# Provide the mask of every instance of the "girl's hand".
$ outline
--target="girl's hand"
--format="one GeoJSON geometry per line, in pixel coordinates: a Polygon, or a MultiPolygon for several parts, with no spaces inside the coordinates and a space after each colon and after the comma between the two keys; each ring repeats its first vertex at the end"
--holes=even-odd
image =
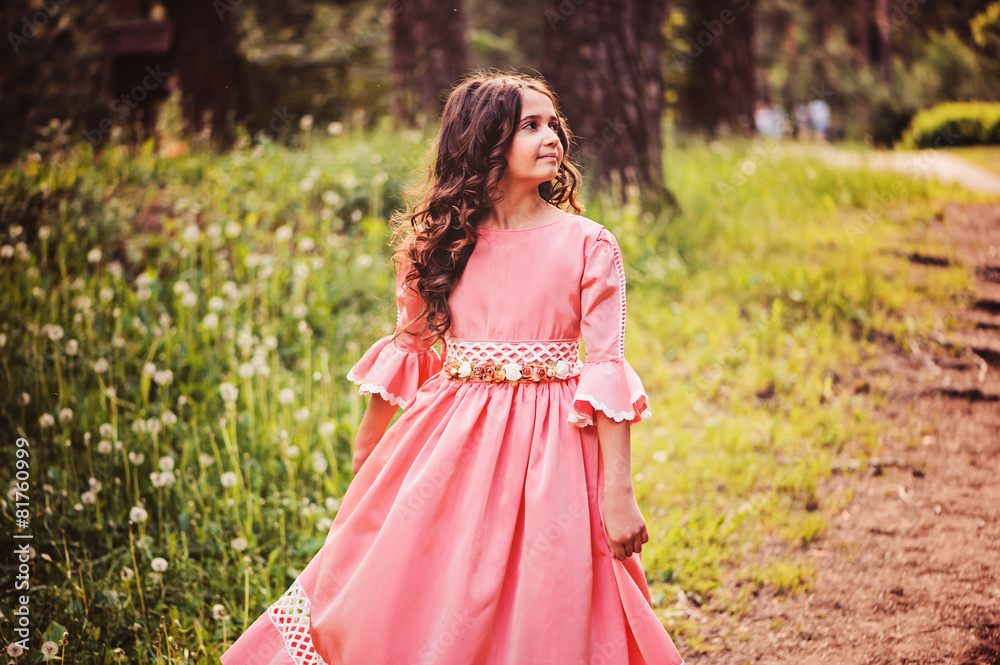
{"type": "Polygon", "coordinates": [[[606,488],[603,501],[603,513],[605,532],[609,548],[613,557],[622,561],[636,552],[641,552],[642,546],[649,539],[645,522],[631,488],[615,489],[606,488]]]}

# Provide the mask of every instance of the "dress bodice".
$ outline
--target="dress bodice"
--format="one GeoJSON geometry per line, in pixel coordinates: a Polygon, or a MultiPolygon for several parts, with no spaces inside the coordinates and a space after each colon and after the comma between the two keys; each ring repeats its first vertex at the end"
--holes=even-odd
{"type": "Polygon", "coordinates": [[[403,281],[410,268],[404,262],[398,266],[396,283],[397,329],[406,332],[377,340],[347,375],[361,386],[359,393],[378,393],[391,402],[406,408],[425,382],[436,375],[465,382],[483,380],[475,362],[487,360],[486,381],[509,385],[528,382],[579,380],[568,421],[581,426],[593,424],[597,409],[618,421],[626,419],[633,423],[651,416],[641,379],[624,358],[624,337],[626,316],[624,267],[617,240],[605,226],[572,213],[549,223],[524,229],[482,229],[475,248],[449,299],[452,325],[440,355],[428,340],[426,322],[419,317],[425,306],[417,290],[403,281]],[[461,368],[449,359],[449,342],[460,354],[461,368]],[[580,340],[583,344],[584,358],[579,361],[580,340]],[[494,373],[494,362],[504,370],[494,373]]]}

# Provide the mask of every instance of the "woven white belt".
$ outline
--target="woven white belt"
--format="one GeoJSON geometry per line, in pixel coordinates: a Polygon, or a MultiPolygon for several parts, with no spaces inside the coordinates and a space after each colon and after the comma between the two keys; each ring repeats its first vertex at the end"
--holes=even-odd
{"type": "Polygon", "coordinates": [[[446,338],[446,361],[442,371],[451,379],[497,382],[507,382],[528,381],[533,382],[562,380],[579,375],[583,365],[579,357],[580,339],[511,342],[446,338]]]}

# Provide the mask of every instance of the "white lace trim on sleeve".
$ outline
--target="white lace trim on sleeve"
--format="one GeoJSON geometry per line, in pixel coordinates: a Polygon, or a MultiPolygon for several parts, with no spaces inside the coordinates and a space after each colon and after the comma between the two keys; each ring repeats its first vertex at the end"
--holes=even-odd
{"type": "MultiPolygon", "coordinates": [[[[603,412],[609,417],[617,422],[621,422],[626,419],[630,421],[635,417],[635,413],[634,409],[621,412],[616,411],[599,401],[594,396],[583,394],[576,395],[574,401],[585,401],[590,403],[595,409],[603,412]]],[[[573,407],[566,422],[582,427],[593,425],[594,421],[589,417],[580,413],[573,407]]],[[[638,397],[646,395],[643,391],[637,390],[630,398],[630,402],[634,404],[638,397]]],[[[640,413],[641,419],[647,419],[651,418],[651,412],[648,407],[640,413]]]]}
{"type": "Polygon", "coordinates": [[[619,324],[618,349],[618,358],[624,358],[625,354],[624,343],[627,314],[626,297],[626,284],[624,267],[620,249],[610,233],[606,228],[602,228],[597,237],[597,240],[606,242],[611,249],[614,263],[618,278],[619,288],[620,319],[619,324]]]}
{"type": "Polygon", "coordinates": [[[358,393],[360,395],[376,393],[389,402],[404,409],[408,406],[409,401],[388,391],[386,387],[370,383],[365,383],[363,379],[353,374],[353,372],[349,372],[347,378],[360,386],[358,393]]]}

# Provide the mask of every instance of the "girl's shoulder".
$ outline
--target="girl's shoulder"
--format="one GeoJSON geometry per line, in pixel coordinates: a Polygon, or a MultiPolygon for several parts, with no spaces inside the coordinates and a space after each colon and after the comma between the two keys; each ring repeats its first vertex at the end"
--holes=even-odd
{"type": "Polygon", "coordinates": [[[610,231],[603,225],[593,220],[578,214],[568,214],[566,224],[563,228],[568,230],[589,242],[593,242],[603,235],[610,235],[610,231]]]}
{"type": "Polygon", "coordinates": [[[614,235],[606,226],[586,217],[579,215],[573,215],[570,224],[573,224],[573,229],[582,242],[585,257],[594,249],[602,240],[612,246],[617,246],[617,240],[614,235]]]}

